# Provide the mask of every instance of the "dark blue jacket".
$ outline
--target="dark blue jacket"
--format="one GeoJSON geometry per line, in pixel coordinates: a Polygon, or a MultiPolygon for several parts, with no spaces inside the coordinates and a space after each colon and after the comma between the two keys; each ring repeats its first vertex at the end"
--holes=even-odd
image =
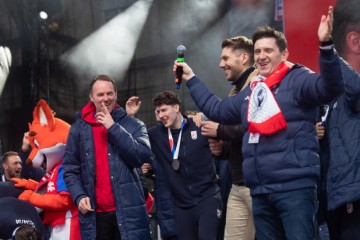
{"type": "MultiPolygon", "coordinates": [[[[110,175],[116,206],[116,215],[122,240],[128,240],[151,239],[149,228],[149,221],[146,209],[142,183],[139,177],[137,170],[144,162],[149,162],[152,155],[149,141],[145,125],[136,118],[128,117],[123,109],[113,110],[112,114],[115,124],[108,129],[108,143],[110,175]]],[[[96,209],[95,198],[95,164],[94,143],[92,131],[92,126],[84,121],[79,113],[76,119],[70,130],[68,138],[63,162],[64,174],[64,180],[68,188],[72,198],[77,205],[82,198],[89,196],[93,209],[96,209]]],[[[96,239],[96,227],[95,212],[90,212],[84,215],[79,210],[79,217],[82,239],[96,239]]]]}
{"type": "Polygon", "coordinates": [[[29,225],[35,228],[39,233],[41,237],[44,232],[44,227],[41,220],[36,208],[29,203],[12,197],[5,197],[0,199],[1,212],[0,217],[0,239],[13,239],[12,236],[14,230],[18,227],[22,225],[29,225]]]}
{"type": "Polygon", "coordinates": [[[174,215],[174,202],[170,187],[166,180],[167,178],[161,167],[155,159],[152,163],[152,169],[154,170],[155,176],[154,180],[155,188],[154,187],[155,193],[156,215],[158,224],[159,224],[161,236],[163,238],[171,238],[177,236],[174,215]]]}
{"type": "MultiPolygon", "coordinates": [[[[160,165],[162,172],[155,171],[156,176],[162,178],[164,182],[164,186],[168,185],[168,189],[171,189],[173,199],[175,204],[179,207],[185,208],[194,206],[204,200],[219,193],[217,182],[216,172],[213,158],[208,145],[208,138],[201,135],[201,131],[195,124],[192,119],[188,119],[184,126],[181,141],[179,156],[180,168],[178,171],[174,171],[171,166],[172,160],[172,155],[170,149],[168,137],[168,130],[162,124],[149,129],[149,136],[152,150],[155,156],[156,163],[151,165],[155,166],[160,165]],[[162,176],[157,175],[162,174],[162,176]]],[[[174,141],[174,145],[176,146],[177,141],[174,141]]]]}
{"type": "Polygon", "coordinates": [[[202,112],[212,120],[224,124],[242,123],[244,129],[243,144],[243,154],[244,158],[243,169],[245,185],[249,187],[252,195],[279,192],[316,186],[320,172],[318,151],[319,147],[315,128],[318,106],[331,101],[343,92],[344,84],[339,59],[333,50],[321,50],[320,59],[321,76],[304,67],[296,65],[289,71],[277,88],[273,90],[274,96],[287,122],[287,128],[271,135],[261,135],[258,144],[248,144],[249,138],[247,118],[248,101],[251,91],[249,87],[232,97],[228,97],[221,101],[209,91],[203,83],[195,76],[187,82],[191,95],[202,112]]]}
{"type": "Polygon", "coordinates": [[[345,87],[345,93],[330,105],[330,111],[327,120],[327,139],[329,143],[330,153],[329,169],[327,175],[327,185],[328,209],[332,210],[346,204],[360,200],[360,112],[358,108],[360,95],[360,75],[351,68],[346,62],[342,61],[342,69],[344,77],[345,87]]]}

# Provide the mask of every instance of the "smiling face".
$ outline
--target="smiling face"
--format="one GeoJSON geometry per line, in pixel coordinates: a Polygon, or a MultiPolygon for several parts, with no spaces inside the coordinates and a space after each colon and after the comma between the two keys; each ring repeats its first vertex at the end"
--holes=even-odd
{"type": "Polygon", "coordinates": [[[270,75],[281,62],[286,61],[287,57],[288,57],[288,53],[287,49],[281,51],[276,43],[276,39],[274,38],[269,37],[267,38],[262,38],[257,40],[254,45],[254,55],[255,63],[258,69],[260,74],[266,77],[270,75]]]}
{"type": "Polygon", "coordinates": [[[94,103],[96,108],[96,112],[104,111],[102,109],[102,103],[105,103],[104,104],[110,113],[111,113],[114,108],[117,98],[117,94],[115,90],[115,88],[112,82],[104,80],[99,79],[93,84],[91,93],[90,94],[90,100],[94,103]]]}
{"type": "Polygon", "coordinates": [[[247,57],[248,59],[248,54],[243,51],[238,49],[234,49],[230,47],[224,47],[222,50],[221,58],[219,66],[221,68],[225,71],[226,79],[229,81],[236,81],[246,69],[244,65],[244,60],[246,63],[247,57]]]}
{"type": "Polygon", "coordinates": [[[155,113],[157,117],[160,121],[166,128],[177,129],[181,128],[181,115],[179,111],[180,108],[178,104],[173,105],[169,105],[163,104],[161,105],[156,107],[155,113]]]}
{"type": "Polygon", "coordinates": [[[7,156],[7,158],[3,163],[4,174],[6,179],[9,180],[12,178],[20,178],[20,176],[22,168],[22,163],[20,157],[16,155],[9,155],[11,156],[7,156]]]}

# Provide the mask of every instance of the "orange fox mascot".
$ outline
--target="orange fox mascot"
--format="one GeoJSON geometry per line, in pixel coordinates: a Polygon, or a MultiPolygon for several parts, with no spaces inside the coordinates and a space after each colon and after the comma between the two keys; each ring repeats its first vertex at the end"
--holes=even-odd
{"type": "Polygon", "coordinates": [[[13,178],[12,181],[16,182],[15,187],[22,187],[26,189],[18,198],[27,201],[36,207],[44,210],[44,224],[48,224],[51,228],[51,234],[50,239],[55,240],[59,239],[68,240],[77,240],[81,239],[80,235],[78,215],[78,210],[72,201],[65,184],[63,180],[63,176],[62,159],[64,154],[67,137],[70,129],[70,125],[60,119],[54,117],[54,114],[44,100],[40,100],[35,108],[33,112],[33,122],[29,126],[29,141],[32,148],[28,161],[35,167],[39,168],[46,163],[46,173],[39,183],[30,179],[29,180],[13,178]]]}

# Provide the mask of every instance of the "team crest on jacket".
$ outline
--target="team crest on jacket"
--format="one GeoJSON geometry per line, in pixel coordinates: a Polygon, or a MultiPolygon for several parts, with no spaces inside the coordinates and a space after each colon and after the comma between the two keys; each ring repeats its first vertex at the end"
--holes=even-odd
{"type": "Polygon", "coordinates": [[[191,138],[194,140],[198,139],[197,138],[197,131],[191,131],[191,138]]]}

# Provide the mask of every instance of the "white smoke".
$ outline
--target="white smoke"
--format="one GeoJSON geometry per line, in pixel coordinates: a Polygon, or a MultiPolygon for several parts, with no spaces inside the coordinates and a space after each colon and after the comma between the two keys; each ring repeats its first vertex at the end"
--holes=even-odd
{"type": "Polygon", "coordinates": [[[75,73],[82,76],[93,76],[99,74],[105,74],[109,75],[115,79],[120,79],[125,75],[135,51],[137,43],[147,18],[152,1],[140,0],[135,3],[110,21],[98,30],[86,38],[79,44],[69,51],[64,54],[61,59],[71,66],[75,73]]]}

